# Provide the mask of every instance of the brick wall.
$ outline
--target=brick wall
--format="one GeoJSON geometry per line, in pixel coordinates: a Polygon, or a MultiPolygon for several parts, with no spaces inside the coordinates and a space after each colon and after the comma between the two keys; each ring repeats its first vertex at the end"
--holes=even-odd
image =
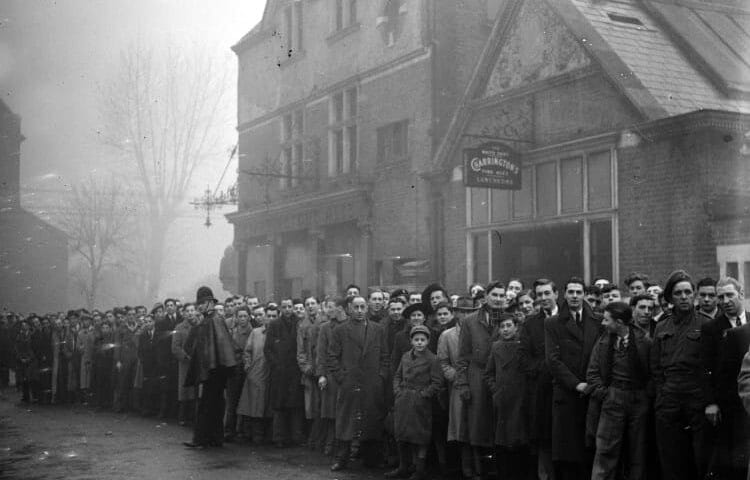
{"type": "Polygon", "coordinates": [[[750,227],[746,218],[710,222],[704,203],[714,195],[736,192],[746,187],[750,172],[748,162],[738,153],[739,141],[727,141],[725,132],[706,130],[700,132],[648,142],[636,149],[618,151],[619,198],[620,272],[623,277],[635,270],[646,272],[656,280],[664,281],[670,272],[677,268],[684,268],[696,278],[707,276],[717,277],[716,246],[723,244],[747,243],[750,238],[750,227]]]}

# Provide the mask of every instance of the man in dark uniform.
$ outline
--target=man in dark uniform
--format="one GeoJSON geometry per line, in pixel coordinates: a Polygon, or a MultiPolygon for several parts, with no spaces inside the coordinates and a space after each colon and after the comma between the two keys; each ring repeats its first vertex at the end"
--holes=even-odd
{"type": "Polygon", "coordinates": [[[690,276],[684,270],[677,270],[671,274],[665,285],[664,298],[674,306],[672,313],[658,323],[655,331],[651,359],[652,373],[656,391],[655,407],[657,442],[660,454],[663,478],[677,480],[702,479],[705,472],[706,458],[703,439],[705,421],[704,414],[708,384],[708,377],[702,361],[701,344],[701,328],[704,322],[703,318],[696,314],[694,306],[695,290],[690,276]]]}
{"type": "Polygon", "coordinates": [[[203,317],[199,324],[192,327],[183,347],[190,360],[190,364],[184,386],[198,385],[198,406],[192,442],[183,442],[185,446],[192,448],[202,448],[208,446],[223,446],[224,389],[230,369],[237,364],[230,334],[223,318],[216,314],[213,308],[217,302],[210,288],[203,286],[198,289],[195,304],[203,317]]]}

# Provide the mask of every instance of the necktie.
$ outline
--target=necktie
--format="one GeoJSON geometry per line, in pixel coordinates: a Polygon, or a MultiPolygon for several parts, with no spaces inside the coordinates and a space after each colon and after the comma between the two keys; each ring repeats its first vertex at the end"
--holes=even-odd
{"type": "Polygon", "coordinates": [[[574,311],[574,318],[576,323],[579,327],[581,326],[581,322],[580,313],[576,311],[575,313],[574,311]]]}
{"type": "Polygon", "coordinates": [[[735,327],[741,327],[742,325],[740,317],[739,316],[735,318],[735,327]]]}

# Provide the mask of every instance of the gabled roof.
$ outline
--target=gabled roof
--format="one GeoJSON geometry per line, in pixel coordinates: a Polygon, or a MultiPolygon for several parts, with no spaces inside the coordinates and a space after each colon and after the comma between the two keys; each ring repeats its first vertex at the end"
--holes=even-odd
{"type": "Polygon", "coordinates": [[[258,39],[262,38],[265,32],[269,32],[271,29],[271,24],[279,5],[279,0],[266,0],[264,11],[260,22],[256,25],[235,44],[230,48],[236,53],[237,53],[253,43],[258,39]]]}
{"type": "Polygon", "coordinates": [[[643,5],[665,28],[675,38],[679,40],[683,51],[691,61],[699,67],[725,94],[750,93],[750,10],[713,3],[701,3],[684,1],[646,0],[643,5]]]}
{"type": "MultiPolygon", "coordinates": [[[[711,110],[750,114],[750,96],[744,97],[727,93],[742,91],[750,77],[744,77],[750,53],[750,38],[746,38],[750,29],[750,16],[741,8],[711,5],[701,8],[702,3],[687,1],[645,0],[536,0],[542,2],[554,12],[611,82],[635,108],[646,122],[702,110],[711,110]],[[707,19],[712,29],[697,36],[684,28],[676,33],[674,24],[666,21],[658,13],[676,10],[684,17],[692,15],[707,19]],[[701,59],[697,51],[707,55],[714,51],[722,51],[723,61],[701,59]],[[731,19],[732,30],[718,28],[731,19]],[[732,69],[728,58],[743,62],[732,69]],[[692,43],[685,42],[679,34],[690,37],[692,43]]],[[[482,95],[500,51],[524,3],[535,0],[505,0],[500,7],[495,24],[449,127],[436,153],[435,166],[439,168],[446,165],[461,134],[472,114],[472,101],[482,95]]]]}

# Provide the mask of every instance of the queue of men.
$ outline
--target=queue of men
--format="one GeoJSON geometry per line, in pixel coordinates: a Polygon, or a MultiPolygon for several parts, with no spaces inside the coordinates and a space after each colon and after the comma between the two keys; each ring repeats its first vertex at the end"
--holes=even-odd
{"type": "Polygon", "coordinates": [[[219,447],[225,442],[272,444],[279,448],[304,445],[332,457],[331,471],[350,469],[357,463],[376,468],[388,465],[387,478],[614,479],[747,479],[750,439],[750,334],[742,284],[732,278],[693,280],[688,273],[678,269],[660,286],[637,272],[625,278],[623,290],[603,278],[590,285],[574,276],[558,286],[550,279],[537,279],[528,290],[519,279],[470,286],[466,295],[454,295],[434,283],[421,292],[365,290],[351,284],[340,296],[293,298],[264,303],[252,296],[229,298],[220,303],[206,286],[199,289],[194,303],[168,299],[148,311],[143,307],[46,315],[3,315],[0,331],[0,383],[14,378],[25,402],[64,404],[74,402],[171,419],[194,429],[186,447],[197,449],[219,447]]]}

